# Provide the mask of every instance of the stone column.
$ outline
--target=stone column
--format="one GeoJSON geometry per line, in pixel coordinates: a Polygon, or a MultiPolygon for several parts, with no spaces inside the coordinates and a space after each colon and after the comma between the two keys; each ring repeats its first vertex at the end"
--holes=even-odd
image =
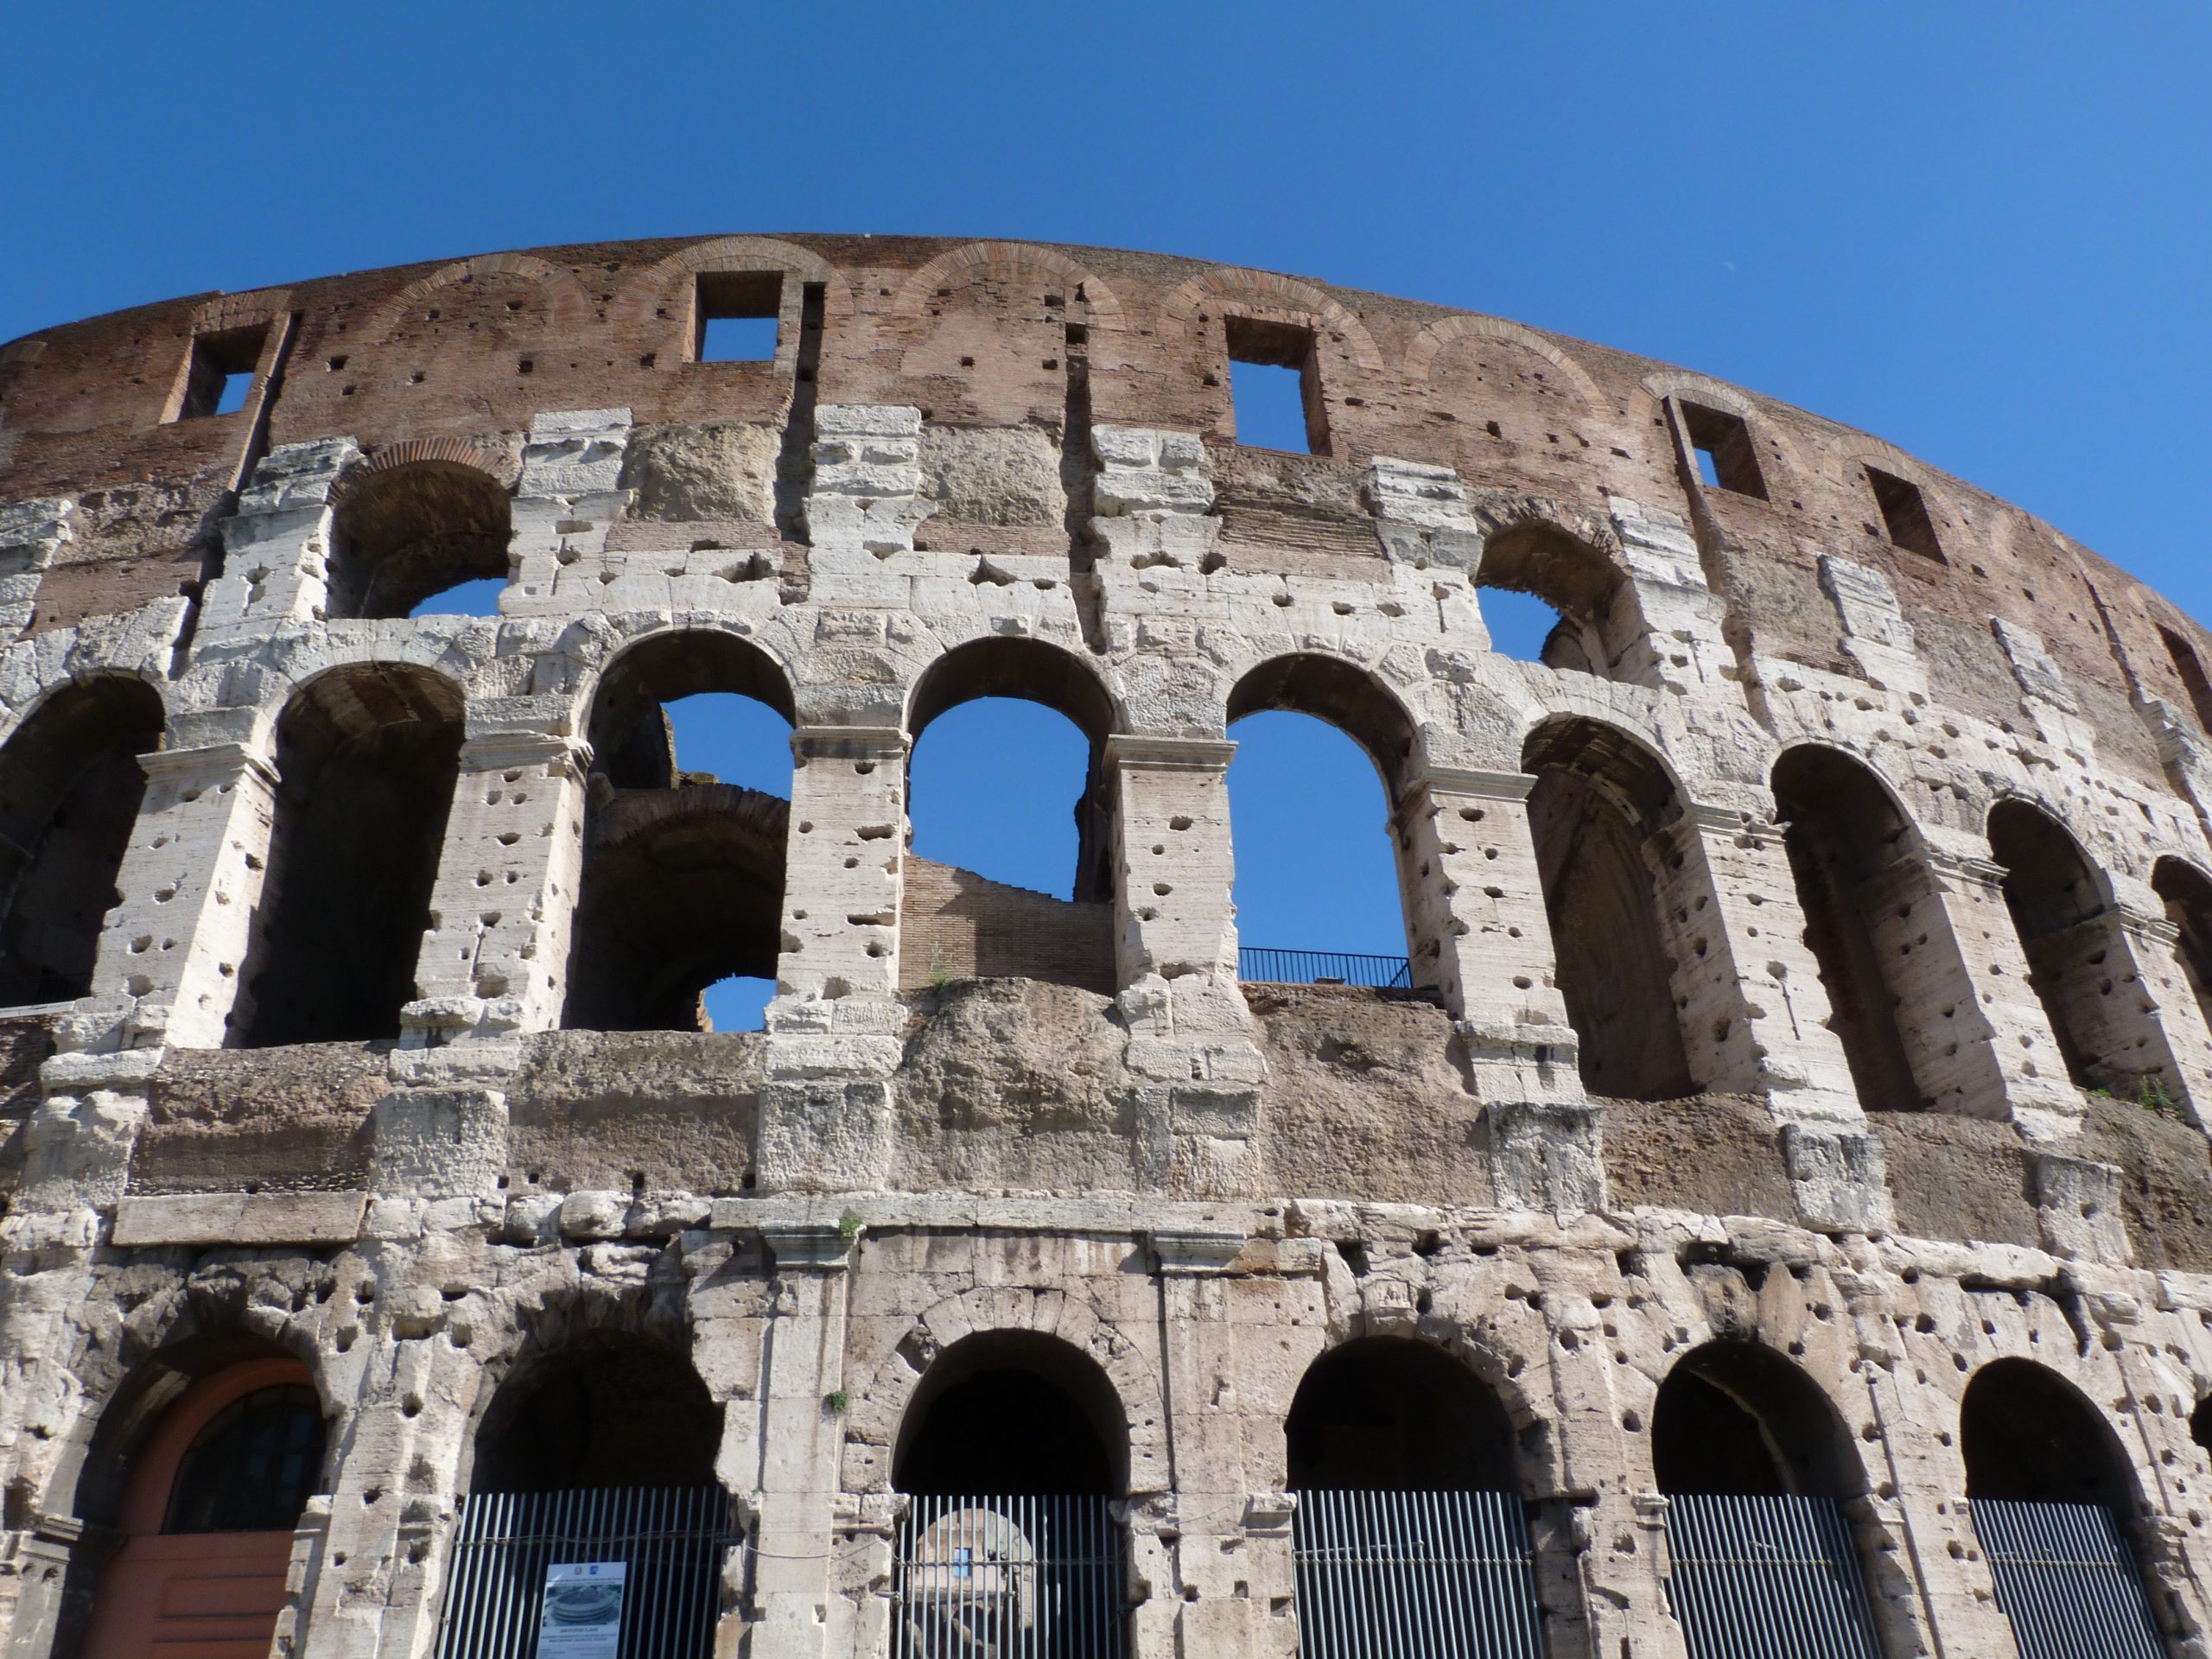
{"type": "Polygon", "coordinates": [[[1591,1207],[1604,1201],[1600,1115],[1585,1096],[1579,1073],[1579,1041],[1557,987],[1555,953],[1526,805],[1534,776],[1429,764],[1411,778],[1393,816],[1417,986],[1438,989],[1453,1019],[1454,1039],[1473,1094],[1483,1103],[1500,1202],[1510,1207],[1560,1211],[1591,1207]]]}
{"type": "Polygon", "coordinates": [[[1234,868],[1226,775],[1236,746],[1227,740],[1115,734],[1107,739],[1105,762],[1114,806],[1117,978],[1121,1013],[1131,1034],[1125,1056],[1146,1128],[1152,1177],[1183,1196],[1257,1191],[1255,1135],[1264,1068],[1239,982],[1232,893],[1234,868]]]}
{"type": "Polygon", "coordinates": [[[1930,919],[1947,928],[1955,946],[1968,996],[1955,1014],[1961,1069],[1977,1061],[1978,1086],[1961,1098],[1961,1109],[2015,1122],[2031,1141],[2065,1141],[2075,1133],[2083,1108],[2080,1090],[2072,1084],[2048,1019],[2031,984],[2027,960],[2002,892],[2003,868],[1986,859],[1930,851],[1929,864],[1941,917],[1930,919]]]}
{"type": "Polygon", "coordinates": [[[1278,1492],[1258,1495],[1257,1508],[1274,1522],[1253,1532],[1245,1524],[1255,1502],[1244,1452],[1238,1372],[1239,1342],[1250,1337],[1232,1320],[1234,1287],[1227,1274],[1246,1242],[1242,1231],[1164,1228],[1150,1237],[1160,1279],[1162,1363],[1175,1474],[1176,1653],[1231,1659],[1282,1653],[1281,1640],[1270,1642],[1265,1611],[1271,1599],[1292,1595],[1287,1501],[1278,1492]]]}
{"type": "Polygon", "coordinates": [[[327,607],[328,570],[334,532],[333,490],[344,469],[362,454],[352,437],[279,446],[257,461],[234,515],[222,521],[224,555],[221,574],[207,587],[194,635],[194,656],[218,652],[323,616],[327,607]]]}
{"type": "Polygon", "coordinates": [[[220,1047],[238,996],[270,851],[277,780],[262,740],[159,751],[139,757],[149,783],[116,883],[121,899],[105,920],[90,998],[60,1029],[61,1042],[72,1048],[144,1046],[166,1040],[187,1047],[220,1047]]]}
{"type": "Polygon", "coordinates": [[[555,1029],[562,1023],[573,918],[581,892],[588,749],[569,731],[566,698],[518,698],[471,708],[416,975],[417,998],[403,1011],[404,1043],[419,1048],[461,1036],[555,1029]]]}
{"type": "Polygon", "coordinates": [[[835,1223],[766,1224],[762,1232],[777,1274],[772,1313],[764,1338],[755,1413],[728,1412],[720,1469],[725,1485],[753,1497],[753,1611],[749,1659],[818,1659],[827,1649],[844,1421],[835,1396],[842,1389],[848,1307],[849,1239],[835,1223]]]}
{"type": "Polygon", "coordinates": [[[2170,1099],[2201,1128],[2212,1122],[2212,1027],[2209,1027],[2202,1000],[2180,948],[2180,929],[2171,920],[2129,908],[2121,912],[2121,922],[2145,993],[2152,1003],[2170,1071],[2162,1083],[2170,1099]]]}
{"type": "Polygon", "coordinates": [[[1880,1142],[1870,1135],[1811,947],[1781,828],[1739,810],[1690,804],[1674,834],[1680,868],[1660,874],[1659,893],[1674,943],[1682,1033],[1692,1074],[1703,1088],[1763,1096],[1783,1133],[1785,1157],[1800,1209],[1811,1226],[1862,1231],[1888,1225],[1889,1208],[1880,1142]]]}
{"type": "Polygon", "coordinates": [[[762,1091],[758,1170],[762,1190],[866,1188],[883,1185],[891,1151],[887,1078],[900,1059],[904,1010],[897,997],[906,819],[906,735],[893,727],[807,726],[796,730],[777,993],[767,1011],[768,1075],[762,1091]]]}

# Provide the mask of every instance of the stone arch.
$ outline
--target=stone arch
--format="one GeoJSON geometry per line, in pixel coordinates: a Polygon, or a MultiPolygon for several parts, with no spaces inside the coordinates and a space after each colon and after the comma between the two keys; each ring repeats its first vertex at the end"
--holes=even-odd
{"type": "Polygon", "coordinates": [[[1833,1396],[1805,1369],[1754,1337],[1720,1336],[1700,1344],[1675,1359],[1657,1389],[1650,1427],[1653,1464],[1660,1491],[1735,1496],[1811,1496],[1841,1498],[1861,1496],[1873,1484],[1857,1440],[1833,1396]]]}
{"type": "Polygon", "coordinates": [[[2140,1514],[2145,1488],[2117,1428],[2075,1379],[2037,1360],[2008,1356],[1991,1359],[1974,1370],[1960,1397],[1960,1454],[1966,1471],[1966,1496],[2031,1501],[2092,1502],[2103,1504],[2125,1521],[2140,1514]]]}
{"type": "Polygon", "coordinates": [[[1829,743],[1801,742],[1783,749],[1770,775],[1806,932],[1861,1103],[1867,1110],[1960,1103],[1951,1097],[1962,1085],[1948,1058],[1957,1051],[1955,1010],[1973,989],[1929,868],[1925,839],[1897,790],[1864,758],[1829,743]]]}
{"type": "Polygon", "coordinates": [[[988,635],[950,646],[929,663],[909,683],[904,720],[909,740],[909,760],[931,723],[956,706],[982,698],[1009,698],[1038,703],[1065,716],[1083,734],[1088,747],[1084,785],[1073,806],[1077,831],[1077,868],[1071,889],[1073,901],[1085,902],[1109,898],[1113,889],[1110,808],[1103,772],[1107,739],[1122,728],[1123,714],[1113,688],[1097,666],[1072,652],[1035,638],[988,635]]]}
{"type": "Polygon", "coordinates": [[[982,1285],[944,1299],[921,1314],[853,1396],[846,1421],[842,1484],[849,1493],[887,1492],[892,1490],[893,1459],[901,1426],[930,1366],[940,1355],[967,1338],[996,1332],[1026,1333],[1054,1338],[1095,1364],[1112,1389],[1126,1425],[1127,1461],[1123,1493],[1133,1499],[1169,1490],[1168,1426],[1164,1394],[1141,1347],[1107,1319],[1080,1294],[1057,1286],[982,1285]]]}
{"type": "Polygon", "coordinates": [[[1315,286],[1285,276],[1222,265],[1192,276],[1176,288],[1163,304],[1163,315],[1189,330],[1209,308],[1294,323],[1338,343],[1362,369],[1380,374],[1384,365],[1381,353],[1363,323],[1351,311],[1315,286]]]}
{"type": "Polygon", "coordinates": [[[2175,948],[2200,1007],[2212,1022],[2212,874],[2191,861],[2170,854],[2159,856],[2152,868],[2151,885],[2178,931],[2175,948]]]}
{"type": "MultiPolygon", "coordinates": [[[[1991,805],[1986,823],[1992,858],[2005,871],[2001,887],[2029,967],[2030,985],[2041,1003],[2069,1072],[2077,1082],[2131,1090],[2137,1077],[2160,1068],[2147,1054],[2148,1034],[2141,996],[2128,994],[2130,954],[2122,935],[2111,880],[2062,817],[2047,805],[2021,794],[2006,793],[1991,805]]],[[[2180,1097],[2179,1079],[2164,1079],[2170,1096],[2180,1097]]]]}
{"type": "Polygon", "coordinates": [[[1274,710],[1307,714],[1337,728],[1357,743],[1376,769],[1391,810],[1396,810],[1410,779],[1419,733],[1418,718],[1402,695],[1373,670],[1350,658],[1308,648],[1268,657],[1247,667],[1228,692],[1224,722],[1230,725],[1249,715],[1274,710]]]}
{"type": "Polygon", "coordinates": [[[67,681],[48,690],[20,713],[0,747],[0,845],[7,854],[0,873],[0,1006],[70,1000],[89,990],[105,917],[118,901],[117,881],[147,783],[139,757],[160,747],[167,713],[159,690],[137,676],[100,674],[67,681]]]}
{"type": "Polygon", "coordinates": [[[416,995],[416,968],[459,767],[464,691],[449,676],[414,664],[373,660],[326,668],[296,685],[275,725],[276,804],[255,938],[239,976],[242,988],[228,1019],[232,1040],[249,1046],[397,1037],[401,1007],[416,995]],[[329,941],[343,938],[349,948],[334,951],[329,941]]]}
{"type": "Polygon", "coordinates": [[[1427,386],[1434,361],[1449,345],[1465,339],[1492,339],[1522,348],[1552,365],[1564,378],[1574,401],[1593,408],[1603,405],[1603,395],[1587,371],[1555,342],[1518,322],[1474,314],[1456,314],[1430,321],[1414,336],[1406,351],[1405,371],[1409,385],[1427,386]]]}
{"type": "Polygon", "coordinates": [[[1586,1089],[1597,1096],[1658,1101],[1687,1096],[1700,1087],[1681,1013],[1693,995],[1675,923],[1703,909],[1699,868],[1681,856],[1677,842],[1688,804],[1663,754],[1618,727],[1571,715],[1534,727],[1523,746],[1520,768],[1537,777],[1529,798],[1529,822],[1555,951],[1557,983],[1580,1041],[1581,1074],[1586,1089]]]}
{"type": "Polygon", "coordinates": [[[441,290],[460,284],[506,278],[538,285],[544,291],[548,325],[556,328],[580,327],[588,316],[592,304],[590,294],[575,273],[530,253],[507,252],[477,256],[448,263],[406,285],[384,303],[365,325],[359,337],[372,343],[388,340],[397,333],[407,312],[441,290]]]}
{"type": "Polygon", "coordinates": [[[730,976],[774,979],[781,933],[790,785],[782,796],[680,771],[666,704],[709,692],[752,698],[789,723],[795,715],[792,688],[782,665],[753,639],[729,630],[658,628],[626,642],[600,666],[584,721],[592,750],[581,882],[573,923],[564,1025],[601,1030],[700,1029],[708,988],[730,976]]]}
{"type": "Polygon", "coordinates": [[[1522,1440],[1503,1389],[1484,1377],[1458,1345],[1395,1321],[1376,1321],[1377,1327],[1331,1344],[1313,1357],[1302,1373],[1285,1421],[1287,1490],[1323,1486],[1410,1490],[1436,1487],[1529,1493],[1531,1488],[1522,1440]],[[1357,1446],[1343,1433],[1349,1413],[1332,1395],[1390,1395],[1394,1383],[1403,1398],[1368,1401],[1389,1418],[1394,1444],[1357,1446]],[[1423,1459],[1434,1459],[1429,1470],[1416,1471],[1423,1459]]]}
{"type": "Polygon", "coordinates": [[[509,578],[512,521],[509,493],[481,447],[464,441],[426,440],[390,448],[346,473],[333,493],[334,513],[327,581],[326,612],[332,617],[403,619],[423,600],[464,581],[509,578]]]}
{"type": "Polygon", "coordinates": [[[1644,636],[1642,620],[1619,554],[1618,537],[1590,518],[1541,499],[1520,497],[1508,505],[1487,505],[1476,516],[1483,526],[1483,550],[1472,576],[1478,590],[1497,588],[1532,594],[1558,613],[1561,622],[1542,651],[1545,665],[1611,678],[1644,636]]]}
{"type": "Polygon", "coordinates": [[[889,313],[895,317],[918,321],[926,320],[930,298],[940,289],[959,286],[987,275],[1014,276],[1039,270],[1068,284],[1071,294],[1080,285],[1089,322],[1101,327],[1118,329],[1125,325],[1125,314],[1118,296],[1103,278],[1066,255],[1052,248],[1030,243],[994,240],[967,243],[943,252],[912,273],[893,296],[889,313]]]}

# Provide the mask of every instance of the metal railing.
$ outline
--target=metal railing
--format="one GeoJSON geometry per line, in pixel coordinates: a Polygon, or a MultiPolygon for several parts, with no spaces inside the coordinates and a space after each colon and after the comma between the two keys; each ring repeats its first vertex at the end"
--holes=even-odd
{"type": "Polygon", "coordinates": [[[896,1567],[896,1659],[1121,1659],[1125,1644],[1124,1555],[1121,1530],[1105,1497],[1094,1496],[917,1496],[901,1524],[896,1567]]]}
{"type": "Polygon", "coordinates": [[[537,1651],[549,1567],[563,1563],[622,1562],[618,1659],[711,1659],[727,1552],[743,1544],[728,1494],[720,1486],[671,1488],[608,1488],[529,1494],[473,1493],[462,1503],[440,1628],[439,1659],[532,1659],[537,1651]]]}
{"type": "Polygon", "coordinates": [[[1300,1492],[1292,1522],[1300,1659],[1542,1659],[1543,1645],[1525,1512],[1518,1497],[1499,1492],[1309,1490],[1300,1492]]]}
{"type": "Polygon", "coordinates": [[[1992,1570],[1998,1605],[2010,1619],[2021,1659],[2162,1659],[2164,1652],[2132,1552],[2110,1510],[2101,1504],[1974,1499],[1967,1504],[1974,1530],[1992,1570]]]}
{"type": "Polygon", "coordinates": [[[1409,960],[1406,957],[1351,953],[1255,947],[1239,947],[1238,979],[1249,982],[1298,984],[1338,984],[1379,988],[1410,989],[1409,960]]]}
{"type": "Polygon", "coordinates": [[[1828,1497],[1675,1495],[1669,1497],[1665,1526],[1672,1567],[1669,1589],[1692,1659],[1880,1659],[1855,1548],[1838,1503],[1828,1497]]]}

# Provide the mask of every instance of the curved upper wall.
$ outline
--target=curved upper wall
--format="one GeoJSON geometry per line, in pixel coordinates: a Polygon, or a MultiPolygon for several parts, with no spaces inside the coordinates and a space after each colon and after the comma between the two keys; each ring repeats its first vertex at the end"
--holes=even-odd
{"type": "Polygon", "coordinates": [[[2212,652],[2212,640],[2167,601],[2033,517],[1868,436],[1749,392],[1634,356],[1495,319],[1287,276],[1106,249],[911,238],[742,236],[558,247],[347,275],[245,294],[177,299],[44,331],[0,347],[0,503],[75,497],[73,533],[38,582],[33,632],[191,590],[252,451],[348,436],[365,449],[449,438],[512,467],[536,412],[625,406],[635,423],[772,422],[785,412],[807,285],[821,292],[817,397],[823,404],[918,405],[938,425],[1062,427],[1069,408],[1067,325],[1086,330],[1091,423],[1201,433],[1214,446],[1224,512],[1276,498],[1301,512],[1358,504],[1357,479],[1377,456],[1452,467],[1472,490],[1543,497],[1603,522],[1610,497],[1682,514],[1693,523],[1739,649],[1851,672],[1815,564],[1827,553],[1886,575],[1948,703],[2004,721],[2015,716],[2014,670],[1991,634],[1992,618],[2032,629],[2088,708],[2110,761],[2155,774],[2159,762],[2124,706],[2149,697],[2192,706],[2162,626],[2212,652]],[[1312,334],[1327,454],[1309,462],[1234,452],[1225,332],[1228,319],[1266,341],[1312,334]],[[749,273],[782,273],[783,346],[773,365],[692,362],[693,306],[702,277],[745,296],[749,273]],[[1708,417],[1743,420],[1766,496],[1692,486],[1678,458],[1675,424],[1708,417]],[[178,419],[191,397],[194,339],[205,355],[257,373],[243,412],[178,419]],[[1918,488],[1940,555],[1907,550],[1886,534],[1869,466],[1918,488]]]}

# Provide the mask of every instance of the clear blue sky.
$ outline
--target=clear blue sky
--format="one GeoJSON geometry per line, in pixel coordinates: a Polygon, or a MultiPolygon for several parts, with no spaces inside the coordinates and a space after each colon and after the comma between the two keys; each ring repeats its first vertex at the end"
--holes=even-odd
{"type": "MultiPolygon", "coordinates": [[[[6,27],[0,337],[147,300],[518,245],[748,228],[993,235],[1149,248],[1288,271],[1491,312],[1695,367],[1868,429],[2036,512],[2209,618],[2212,573],[2198,553],[2211,365],[2212,9],[2199,5],[1357,4],[582,5],[531,4],[16,7],[6,27]]],[[[1395,906],[1380,846],[1380,791],[1342,746],[1294,743],[1271,785],[1255,745],[1236,777],[1247,942],[1370,946],[1395,906]],[[1294,863],[1332,830],[1296,817],[1343,802],[1372,866],[1335,907],[1298,880],[1269,881],[1263,827],[1285,826],[1294,863]]],[[[1027,854],[1065,827],[1073,786],[999,777],[988,708],[925,740],[916,768],[918,849],[1040,886],[1027,854]],[[1039,795],[1036,824],[954,824],[957,803],[1009,797],[1039,795]]]]}

